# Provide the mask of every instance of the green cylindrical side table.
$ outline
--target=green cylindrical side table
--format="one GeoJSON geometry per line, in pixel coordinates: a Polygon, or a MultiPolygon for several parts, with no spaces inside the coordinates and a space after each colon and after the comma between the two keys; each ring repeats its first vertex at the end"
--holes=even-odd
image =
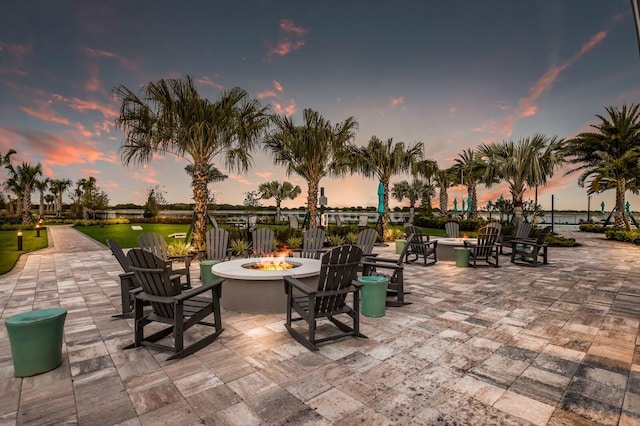
{"type": "Polygon", "coordinates": [[[361,289],[362,301],[362,315],[369,317],[381,317],[385,315],[387,286],[389,281],[387,277],[379,276],[363,276],[358,278],[358,282],[363,285],[361,289]]]}
{"type": "Polygon", "coordinates": [[[21,313],[8,318],[5,322],[9,336],[14,367],[14,373],[16,377],[27,377],[47,372],[60,366],[62,362],[62,339],[67,310],[62,308],[50,308],[21,313]]]}
{"type": "Polygon", "coordinates": [[[457,247],[455,248],[454,248],[456,263],[456,267],[469,267],[470,249],[467,248],[457,247]]]}
{"type": "Polygon", "coordinates": [[[396,254],[401,254],[406,244],[406,240],[404,239],[396,239],[395,242],[395,246],[396,254]]]}
{"type": "Polygon", "coordinates": [[[221,262],[220,260],[205,260],[200,262],[201,280],[202,284],[206,284],[211,282],[218,278],[212,271],[212,266],[221,262]]]}

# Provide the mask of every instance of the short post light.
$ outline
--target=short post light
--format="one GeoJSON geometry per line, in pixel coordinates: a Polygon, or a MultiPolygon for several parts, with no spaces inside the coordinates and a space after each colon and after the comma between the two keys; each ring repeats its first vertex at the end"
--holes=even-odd
{"type": "Polygon", "coordinates": [[[23,235],[22,230],[18,230],[17,233],[17,249],[18,251],[22,251],[23,249],[23,235]]]}
{"type": "Polygon", "coordinates": [[[40,224],[38,224],[40,223],[36,224],[36,237],[40,237],[40,224]]]}

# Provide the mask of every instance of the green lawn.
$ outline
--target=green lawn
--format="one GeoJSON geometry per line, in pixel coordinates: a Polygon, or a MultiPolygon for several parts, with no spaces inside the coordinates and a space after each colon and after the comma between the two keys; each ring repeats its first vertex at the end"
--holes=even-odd
{"type": "Polygon", "coordinates": [[[24,253],[48,247],[47,233],[45,228],[40,231],[40,238],[36,237],[37,233],[36,230],[23,230],[23,238],[22,251],[18,251],[18,242],[17,231],[13,230],[9,231],[0,231],[0,275],[7,273],[14,267],[20,255],[24,253]]]}
{"type": "Polygon", "coordinates": [[[126,224],[99,226],[74,226],[77,230],[84,233],[99,242],[106,245],[106,239],[112,239],[116,241],[124,248],[129,248],[138,247],[137,238],[141,233],[148,232],[154,232],[164,236],[168,243],[172,240],[168,237],[170,234],[182,232],[186,233],[190,226],[186,224],[139,224],[144,230],[133,230],[130,228],[136,224],[126,224]]]}

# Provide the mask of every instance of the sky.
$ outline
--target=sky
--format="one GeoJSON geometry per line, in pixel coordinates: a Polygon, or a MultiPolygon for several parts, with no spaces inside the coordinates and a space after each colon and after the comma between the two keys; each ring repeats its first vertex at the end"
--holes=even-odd
{"type": "MultiPolygon", "coordinates": [[[[42,164],[46,177],[76,181],[93,175],[112,203],[143,203],[152,184],[164,187],[168,203],[192,202],[190,180],[183,168],[189,163],[173,156],[155,157],[146,167],[124,166],[119,151],[124,135],[114,124],[121,104],[112,94],[112,88],[123,85],[137,93],[144,84],[163,78],[193,77],[202,96],[215,102],[223,91],[238,86],[275,112],[302,124],[302,111],[310,107],[335,124],[354,116],[360,125],[353,143],[363,146],[374,136],[407,144],[424,143],[424,157],[436,160],[441,168],[450,167],[462,150],[486,143],[515,140],[538,133],[567,139],[590,129],[607,107],[636,103],[640,94],[640,57],[629,0],[494,0],[472,1],[411,0],[287,1],[265,0],[102,1],[68,0],[61,2],[34,0],[6,4],[0,17],[0,152],[16,149],[15,161],[42,164]]],[[[219,203],[242,204],[246,192],[255,191],[262,182],[287,180],[303,188],[300,198],[283,202],[283,208],[306,205],[307,183],[297,175],[289,176],[262,151],[255,151],[251,169],[242,175],[225,169],[220,158],[215,164],[230,177],[211,186],[219,203]]],[[[377,206],[377,181],[356,175],[321,180],[330,207],[377,206]]],[[[539,203],[548,210],[553,194],[556,209],[587,209],[587,191],[577,186],[577,173],[565,175],[567,168],[557,170],[547,186],[538,190],[539,203]]],[[[511,198],[504,184],[478,189],[480,206],[500,195],[511,198]]],[[[614,193],[594,194],[590,206],[597,211],[602,201],[613,207],[614,193]]],[[[464,195],[462,186],[450,189],[450,203],[464,195]]],[[[633,210],[640,209],[640,197],[628,195],[633,210]]],[[[412,179],[407,175],[397,175],[391,183],[412,179]]],[[[407,204],[391,200],[391,208],[407,204]]],[[[273,205],[273,200],[263,200],[263,205],[273,205]]],[[[534,198],[531,190],[524,199],[534,198]]]]}

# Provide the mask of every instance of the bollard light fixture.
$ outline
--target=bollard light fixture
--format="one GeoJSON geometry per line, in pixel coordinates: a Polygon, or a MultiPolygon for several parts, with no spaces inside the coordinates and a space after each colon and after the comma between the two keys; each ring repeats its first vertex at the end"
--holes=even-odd
{"type": "Polygon", "coordinates": [[[40,224],[38,224],[40,223],[36,224],[36,237],[40,237],[40,224]]]}
{"type": "Polygon", "coordinates": [[[17,233],[17,249],[18,251],[22,251],[23,249],[23,235],[22,230],[18,230],[17,233]]]}

